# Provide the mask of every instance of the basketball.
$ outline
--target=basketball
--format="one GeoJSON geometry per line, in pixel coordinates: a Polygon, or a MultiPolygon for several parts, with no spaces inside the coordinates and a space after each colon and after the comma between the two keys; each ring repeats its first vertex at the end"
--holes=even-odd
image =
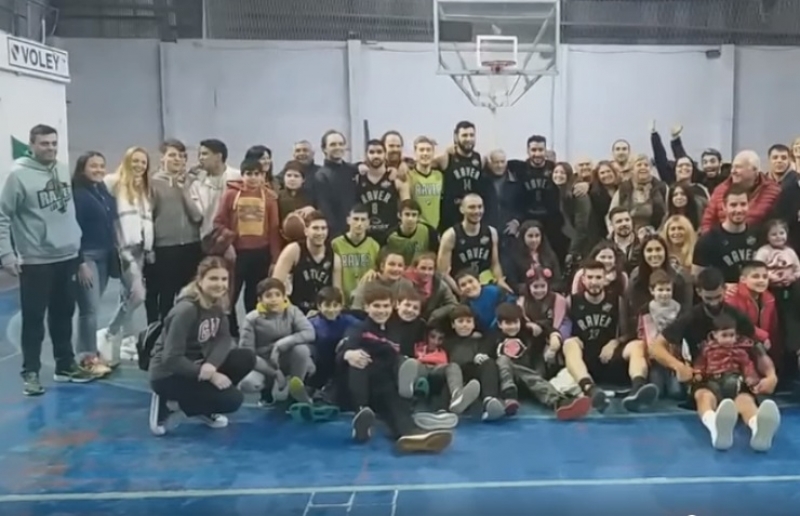
{"type": "Polygon", "coordinates": [[[305,223],[302,217],[296,213],[290,213],[283,222],[282,230],[284,238],[288,242],[294,242],[302,240],[305,236],[305,223]]]}

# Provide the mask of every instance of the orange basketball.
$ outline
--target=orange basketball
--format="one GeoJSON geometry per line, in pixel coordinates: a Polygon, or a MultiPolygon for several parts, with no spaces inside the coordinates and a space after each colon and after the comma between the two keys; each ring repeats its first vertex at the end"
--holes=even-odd
{"type": "Polygon", "coordinates": [[[287,242],[294,242],[299,241],[305,238],[305,223],[303,219],[299,214],[291,213],[285,219],[282,226],[282,230],[284,238],[287,242]]]}

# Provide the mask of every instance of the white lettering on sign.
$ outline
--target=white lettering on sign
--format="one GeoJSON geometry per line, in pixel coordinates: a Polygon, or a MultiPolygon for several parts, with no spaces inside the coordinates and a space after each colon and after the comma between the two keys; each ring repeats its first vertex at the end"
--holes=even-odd
{"type": "Polygon", "coordinates": [[[10,68],[22,71],[27,71],[62,79],[70,79],[68,55],[65,51],[26,40],[8,36],[7,40],[8,50],[8,63],[10,68]]]}

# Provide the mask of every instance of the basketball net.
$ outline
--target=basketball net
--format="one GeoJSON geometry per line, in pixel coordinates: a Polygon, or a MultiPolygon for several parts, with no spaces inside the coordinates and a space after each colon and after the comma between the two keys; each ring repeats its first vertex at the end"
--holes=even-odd
{"type": "Polygon", "coordinates": [[[514,65],[512,63],[501,61],[492,61],[484,64],[489,68],[490,72],[488,76],[488,95],[491,125],[490,129],[492,150],[499,149],[499,131],[498,108],[507,106],[508,102],[510,76],[501,73],[509,67],[514,65]]]}

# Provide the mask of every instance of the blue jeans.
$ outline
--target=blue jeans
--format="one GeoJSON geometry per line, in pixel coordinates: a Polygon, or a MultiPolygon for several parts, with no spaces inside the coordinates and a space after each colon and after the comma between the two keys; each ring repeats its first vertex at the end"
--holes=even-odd
{"type": "Polygon", "coordinates": [[[130,249],[136,267],[137,275],[131,271],[131,264],[122,263],[120,298],[118,306],[108,326],[108,333],[111,335],[118,335],[123,331],[131,316],[139,306],[143,303],[143,299],[136,299],[131,296],[133,286],[136,280],[143,281],[143,273],[145,258],[145,253],[141,246],[130,249]]]}
{"type": "Polygon", "coordinates": [[[91,286],[87,288],[79,283],[78,288],[77,302],[79,311],[77,338],[78,338],[75,350],[78,355],[97,352],[97,315],[102,297],[108,284],[108,261],[110,256],[108,251],[87,251],[84,255],[84,263],[89,266],[92,277],[91,286]]]}

